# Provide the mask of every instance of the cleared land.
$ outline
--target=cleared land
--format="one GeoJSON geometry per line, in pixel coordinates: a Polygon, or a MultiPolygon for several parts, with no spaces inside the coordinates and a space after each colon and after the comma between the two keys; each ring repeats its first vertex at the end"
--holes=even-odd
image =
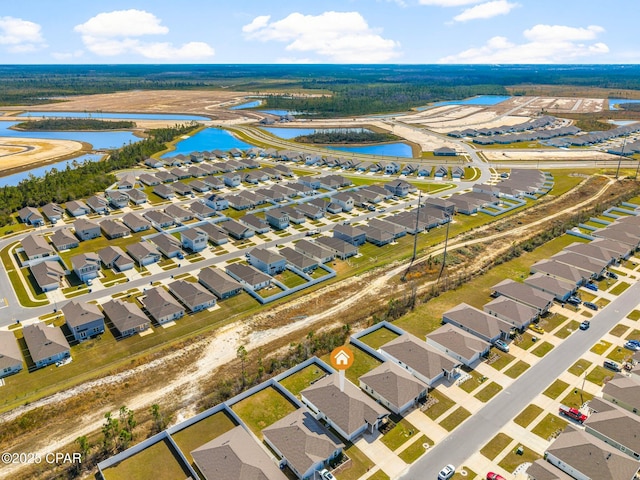
{"type": "Polygon", "coordinates": [[[66,159],[79,154],[84,150],[89,148],[80,142],[68,140],[50,140],[22,138],[0,137],[0,171],[4,174],[14,173],[24,169],[66,159]]]}

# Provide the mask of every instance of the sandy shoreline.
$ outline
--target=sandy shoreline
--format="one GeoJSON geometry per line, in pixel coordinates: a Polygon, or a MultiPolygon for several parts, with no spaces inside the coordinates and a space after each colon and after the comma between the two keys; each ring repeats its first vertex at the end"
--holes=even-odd
{"type": "Polygon", "coordinates": [[[78,156],[91,150],[91,145],[81,142],[69,140],[47,140],[32,138],[0,137],[0,176],[6,176],[36,167],[53,163],[78,156]]]}

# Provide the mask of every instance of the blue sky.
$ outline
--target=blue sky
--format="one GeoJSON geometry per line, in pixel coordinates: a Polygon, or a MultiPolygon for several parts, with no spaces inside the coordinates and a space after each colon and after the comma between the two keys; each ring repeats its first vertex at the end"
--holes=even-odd
{"type": "Polygon", "coordinates": [[[26,0],[4,2],[0,11],[0,64],[23,64],[216,63],[500,63],[640,63],[640,38],[636,33],[640,4],[637,0],[354,0],[290,1],[238,0],[230,1],[192,0],[187,2],[131,0],[26,0]]]}

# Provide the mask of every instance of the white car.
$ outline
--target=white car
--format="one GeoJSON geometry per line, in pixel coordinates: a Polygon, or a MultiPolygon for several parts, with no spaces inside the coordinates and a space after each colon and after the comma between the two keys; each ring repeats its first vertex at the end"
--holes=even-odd
{"type": "Polygon", "coordinates": [[[455,468],[453,465],[449,464],[442,469],[438,475],[438,480],[448,480],[454,476],[455,472],[455,468]]]}
{"type": "Polygon", "coordinates": [[[324,469],[319,472],[322,479],[325,480],[336,480],[336,478],[329,470],[325,469],[324,469]]]}

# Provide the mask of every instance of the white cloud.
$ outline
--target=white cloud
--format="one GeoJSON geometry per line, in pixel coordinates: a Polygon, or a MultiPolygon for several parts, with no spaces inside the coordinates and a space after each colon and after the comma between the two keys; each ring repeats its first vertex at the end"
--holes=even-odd
{"type": "Polygon", "coordinates": [[[161,25],[162,21],[152,13],[140,10],[132,9],[101,13],[91,18],[84,23],[76,26],[74,30],[82,35],[82,40],[87,50],[99,56],[111,57],[128,54],[138,55],[148,59],[178,62],[183,61],[203,60],[213,56],[215,52],[211,46],[203,42],[188,42],[178,47],[169,42],[146,42],[137,37],[148,35],[165,35],[169,33],[168,27],[161,25]]]}
{"type": "Polygon", "coordinates": [[[481,0],[421,0],[418,2],[422,5],[436,6],[445,7],[455,7],[468,5],[480,3],[481,0]]]}
{"type": "Polygon", "coordinates": [[[103,12],[91,18],[84,23],[76,26],[74,30],[79,33],[94,37],[132,37],[153,34],[165,34],[169,32],[168,28],[161,25],[161,20],[151,13],[140,10],[131,9],[108,12],[103,12]]]}
{"type": "Polygon", "coordinates": [[[585,40],[595,40],[598,34],[605,30],[598,26],[590,26],[586,28],[579,28],[555,25],[537,25],[524,31],[523,36],[530,41],[520,44],[512,43],[506,37],[498,36],[489,39],[485,45],[468,49],[457,54],[448,56],[440,59],[439,63],[505,63],[509,64],[516,63],[524,64],[531,63],[570,63],[580,58],[602,55],[609,52],[608,46],[604,42],[584,43],[585,40]]]}
{"type": "Polygon", "coordinates": [[[464,10],[462,13],[454,17],[454,21],[463,22],[478,19],[486,19],[501,15],[506,15],[515,7],[520,6],[516,3],[511,3],[506,0],[496,0],[480,4],[464,10]]]}
{"type": "Polygon", "coordinates": [[[367,63],[384,62],[399,55],[398,49],[400,44],[393,40],[384,38],[368,25],[365,19],[357,12],[338,12],[331,11],[316,15],[304,15],[300,13],[292,13],[279,21],[271,21],[269,16],[256,17],[250,24],[243,27],[246,38],[265,42],[270,41],[287,42],[285,49],[289,52],[297,52],[314,53],[320,56],[322,60],[341,63],[367,63]]]}
{"type": "Polygon", "coordinates": [[[78,58],[83,56],[85,51],[81,50],[76,50],[72,52],[54,52],[51,54],[54,59],[61,61],[70,60],[78,58]]]}
{"type": "Polygon", "coordinates": [[[0,45],[6,46],[6,50],[12,53],[22,53],[34,51],[47,47],[41,33],[41,26],[36,23],[18,18],[6,16],[0,18],[0,45]]]}

